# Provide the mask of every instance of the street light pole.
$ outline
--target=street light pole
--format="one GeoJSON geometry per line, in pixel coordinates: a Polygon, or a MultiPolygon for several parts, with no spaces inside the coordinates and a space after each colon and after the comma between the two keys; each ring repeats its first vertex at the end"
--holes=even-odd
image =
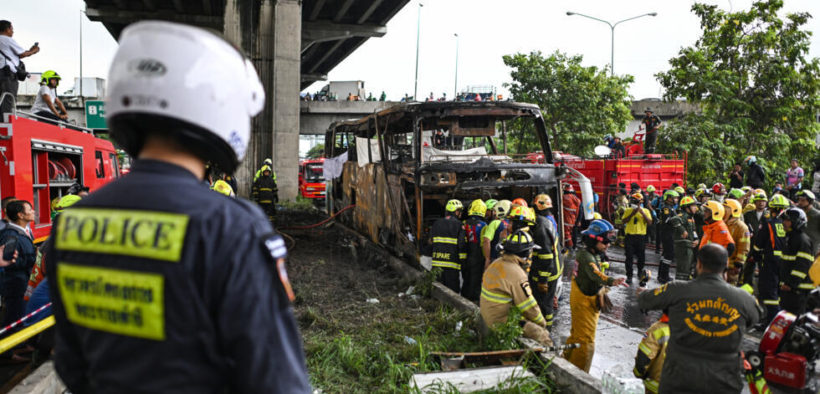
{"type": "Polygon", "coordinates": [[[458,70],[458,59],[459,41],[459,37],[457,33],[453,33],[456,39],[456,46],[455,67],[455,76],[454,89],[453,100],[456,100],[457,96],[457,92],[458,70]]]}
{"type": "Polygon", "coordinates": [[[417,93],[418,83],[418,75],[419,53],[419,48],[420,26],[420,14],[423,4],[419,2],[418,14],[417,21],[417,46],[416,51],[415,74],[415,79],[414,94],[413,99],[419,102],[417,93]]]}
{"type": "Polygon", "coordinates": [[[614,23],[611,23],[605,20],[583,14],[569,11],[565,13],[567,16],[571,16],[575,15],[585,17],[589,19],[595,20],[607,24],[611,29],[611,59],[610,66],[611,76],[614,76],[614,35],[615,27],[619,24],[628,21],[640,18],[646,16],[650,16],[654,17],[657,16],[657,12],[653,12],[639,15],[618,21],[614,23]]]}

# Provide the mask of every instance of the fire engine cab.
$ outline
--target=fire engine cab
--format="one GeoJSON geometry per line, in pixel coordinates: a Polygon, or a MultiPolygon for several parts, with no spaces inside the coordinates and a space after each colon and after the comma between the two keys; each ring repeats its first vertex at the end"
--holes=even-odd
{"type": "Polygon", "coordinates": [[[42,242],[48,237],[51,227],[51,201],[67,194],[70,187],[76,184],[87,187],[92,192],[108,182],[120,176],[117,161],[117,152],[110,141],[96,137],[92,130],[62,124],[57,125],[36,120],[33,115],[17,114],[5,114],[5,122],[0,123],[0,199],[12,196],[32,203],[36,216],[32,227],[36,243],[42,242]]]}
{"type": "Polygon", "coordinates": [[[325,199],[325,180],[323,176],[323,168],[324,158],[319,159],[310,159],[301,161],[299,167],[299,174],[298,181],[300,193],[302,197],[314,199],[325,199]]]}

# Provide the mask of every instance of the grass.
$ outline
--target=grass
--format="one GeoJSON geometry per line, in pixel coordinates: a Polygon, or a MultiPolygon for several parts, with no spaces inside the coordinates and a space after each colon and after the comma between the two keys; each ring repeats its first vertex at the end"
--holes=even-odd
{"type": "Polygon", "coordinates": [[[287,210],[298,211],[308,211],[315,210],[315,200],[306,198],[298,194],[294,201],[281,201],[277,204],[287,210]]]}
{"type": "MultiPolygon", "coordinates": [[[[322,316],[309,306],[300,316],[300,323],[304,328],[305,348],[312,385],[325,393],[402,393],[419,391],[407,385],[413,374],[440,371],[440,364],[429,354],[436,351],[467,352],[513,349],[521,346],[514,340],[522,334],[518,321],[521,313],[512,313],[508,322],[480,341],[476,328],[479,317],[456,311],[431,299],[422,297],[418,301],[419,308],[389,306],[385,305],[358,327],[350,327],[330,316],[322,316]],[[458,322],[462,322],[461,329],[456,329],[458,322]]],[[[553,385],[544,378],[512,377],[487,393],[512,393],[553,392],[553,385]]],[[[438,386],[425,388],[425,392],[458,393],[457,387],[445,382],[438,386]]],[[[540,359],[536,357],[529,357],[527,363],[540,359]]],[[[415,288],[425,287],[420,282],[415,288]]]]}

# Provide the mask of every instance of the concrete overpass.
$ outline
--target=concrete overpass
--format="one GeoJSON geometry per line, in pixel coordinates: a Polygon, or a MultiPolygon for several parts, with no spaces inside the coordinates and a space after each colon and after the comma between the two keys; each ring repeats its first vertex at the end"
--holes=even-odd
{"type": "Polygon", "coordinates": [[[294,199],[297,193],[298,147],[300,124],[299,91],[315,81],[326,79],[326,74],[368,39],[386,34],[386,23],[410,1],[408,0],[103,0],[85,0],[89,19],[102,22],[115,39],[128,24],[141,20],[151,19],[166,20],[209,28],[220,32],[253,60],[266,91],[268,103],[263,113],[254,119],[251,140],[246,158],[236,173],[239,186],[238,194],[249,195],[251,177],[264,158],[271,157],[278,175],[280,199],[294,199]]]}

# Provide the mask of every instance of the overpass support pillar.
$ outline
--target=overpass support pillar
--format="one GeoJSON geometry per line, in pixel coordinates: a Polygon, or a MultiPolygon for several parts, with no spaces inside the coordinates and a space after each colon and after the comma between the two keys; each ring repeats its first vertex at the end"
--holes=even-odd
{"type": "Polygon", "coordinates": [[[280,200],[294,200],[298,191],[298,156],[300,104],[299,99],[300,78],[301,18],[301,0],[227,0],[224,17],[224,35],[252,59],[263,84],[266,95],[266,107],[253,121],[251,138],[245,159],[235,174],[238,184],[237,194],[245,197],[249,196],[254,174],[265,158],[271,158],[276,172],[280,200]]]}

